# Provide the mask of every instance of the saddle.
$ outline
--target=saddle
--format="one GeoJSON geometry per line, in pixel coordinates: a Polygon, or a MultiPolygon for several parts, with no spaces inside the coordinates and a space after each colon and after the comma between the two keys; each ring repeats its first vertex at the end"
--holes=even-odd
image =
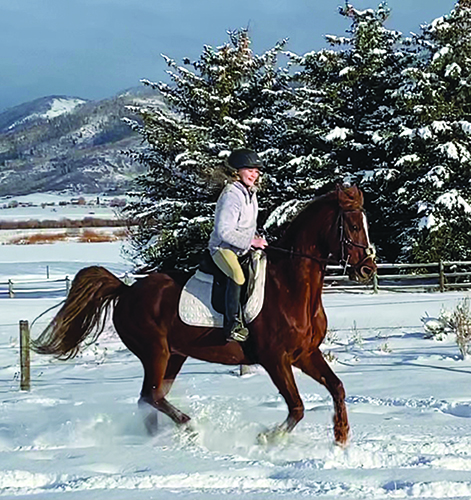
{"type": "MultiPolygon", "coordinates": [[[[179,314],[182,321],[190,326],[223,327],[224,322],[225,290],[228,277],[217,267],[208,251],[205,251],[198,269],[185,285],[182,291],[179,303],[179,314]]],[[[266,254],[259,249],[248,253],[240,262],[246,279],[242,290],[241,299],[242,308],[245,324],[251,323],[259,313],[263,304],[266,275],[266,254]]]]}

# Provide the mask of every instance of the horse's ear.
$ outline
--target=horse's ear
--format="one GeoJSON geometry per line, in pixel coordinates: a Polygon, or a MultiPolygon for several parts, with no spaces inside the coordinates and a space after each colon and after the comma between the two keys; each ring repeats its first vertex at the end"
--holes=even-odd
{"type": "Polygon", "coordinates": [[[348,187],[344,187],[337,184],[337,191],[339,203],[340,207],[344,210],[357,210],[363,208],[363,194],[361,190],[355,185],[348,187]]]}

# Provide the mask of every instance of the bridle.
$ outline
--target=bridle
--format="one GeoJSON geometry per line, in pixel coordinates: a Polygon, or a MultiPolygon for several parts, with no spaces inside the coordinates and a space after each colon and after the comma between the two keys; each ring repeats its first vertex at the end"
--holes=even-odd
{"type": "MultiPolygon", "coordinates": [[[[287,254],[292,257],[296,257],[309,259],[325,265],[330,264],[339,265],[342,267],[345,275],[349,264],[349,260],[350,256],[348,252],[348,248],[354,247],[363,249],[365,252],[365,258],[355,266],[361,268],[368,259],[375,259],[375,249],[368,241],[368,246],[354,241],[346,235],[345,226],[345,212],[355,212],[359,210],[344,210],[340,208],[339,217],[338,216],[339,224],[341,255],[339,260],[333,259],[330,255],[326,258],[323,258],[308,254],[270,245],[265,250],[272,250],[287,254]]],[[[360,211],[364,213],[363,210],[360,211]]]]}
{"type": "MultiPolygon", "coordinates": [[[[348,252],[348,248],[354,247],[363,249],[365,253],[365,257],[355,267],[361,268],[368,259],[374,259],[376,255],[375,249],[368,241],[367,245],[352,241],[349,237],[346,236],[345,225],[345,212],[355,212],[361,210],[344,210],[340,209],[339,220],[341,255],[339,263],[344,269],[345,274],[348,266],[348,261],[350,256],[348,252]]],[[[364,212],[362,209],[361,211],[364,217],[364,212]]],[[[367,229],[365,226],[365,232],[367,229]]]]}

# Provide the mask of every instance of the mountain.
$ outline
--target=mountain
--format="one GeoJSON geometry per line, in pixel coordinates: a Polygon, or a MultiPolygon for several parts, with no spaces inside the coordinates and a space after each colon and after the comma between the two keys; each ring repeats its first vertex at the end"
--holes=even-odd
{"type": "Polygon", "coordinates": [[[0,196],[28,194],[39,191],[73,191],[83,193],[123,193],[131,187],[133,180],[144,168],[124,153],[129,150],[138,150],[142,147],[141,138],[128,124],[126,120],[140,121],[132,107],[144,104],[162,106],[162,102],[156,91],[146,87],[126,90],[111,98],[98,101],[89,101],[78,97],[62,96],[48,96],[8,109],[0,114],[0,196]]]}
{"type": "Polygon", "coordinates": [[[75,97],[61,96],[47,96],[14,107],[7,110],[0,114],[0,133],[6,133],[13,130],[17,131],[32,126],[33,124],[53,118],[62,114],[70,112],[79,105],[87,102],[87,100],[75,97]]]}

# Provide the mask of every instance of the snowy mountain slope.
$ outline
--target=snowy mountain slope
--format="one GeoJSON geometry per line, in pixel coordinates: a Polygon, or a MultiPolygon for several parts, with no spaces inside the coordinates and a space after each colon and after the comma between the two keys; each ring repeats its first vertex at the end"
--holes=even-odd
{"type": "Polygon", "coordinates": [[[78,105],[86,103],[87,101],[78,97],[58,96],[48,96],[16,106],[0,113],[0,133],[4,133],[13,130],[18,130],[42,121],[54,118],[62,114],[70,112],[75,109],[78,105]]]}
{"type": "Polygon", "coordinates": [[[0,114],[0,195],[19,195],[46,190],[50,191],[73,190],[85,193],[106,192],[115,193],[127,190],[135,176],[142,171],[142,166],[132,161],[123,151],[140,148],[140,138],[122,119],[139,120],[130,108],[137,100],[159,105],[161,102],[154,91],[147,89],[131,89],[111,98],[95,102],[72,97],[53,96],[26,103],[0,114]]]}

